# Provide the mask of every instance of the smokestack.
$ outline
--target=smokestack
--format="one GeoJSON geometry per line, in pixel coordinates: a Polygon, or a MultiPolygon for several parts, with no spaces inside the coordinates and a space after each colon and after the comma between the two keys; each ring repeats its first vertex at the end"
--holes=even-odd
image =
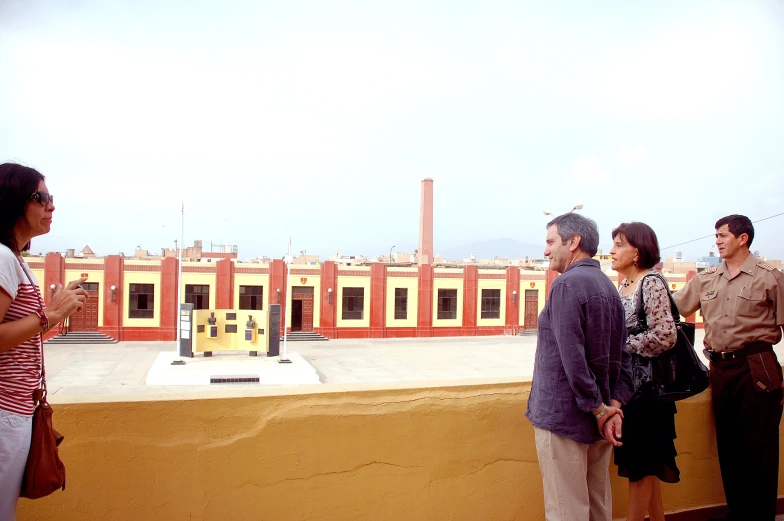
{"type": "Polygon", "coordinates": [[[417,259],[420,266],[432,264],[433,260],[433,181],[430,177],[421,181],[421,196],[420,215],[419,238],[417,259]]]}

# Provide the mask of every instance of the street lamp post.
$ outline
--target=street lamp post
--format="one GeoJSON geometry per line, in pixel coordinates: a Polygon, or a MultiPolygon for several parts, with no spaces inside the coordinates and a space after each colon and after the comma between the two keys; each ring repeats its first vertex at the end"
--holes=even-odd
{"type": "Polygon", "coordinates": [[[389,263],[392,263],[392,250],[393,250],[395,246],[394,245],[390,248],[389,259],[389,263]]]}
{"type": "MultiPolygon", "coordinates": [[[[181,348],[180,346],[182,338],[181,330],[182,328],[181,322],[182,320],[181,315],[182,293],[183,288],[182,279],[183,250],[184,218],[184,201],[181,201],[181,223],[179,240],[175,239],[175,248],[178,260],[177,285],[177,296],[176,317],[175,321],[176,327],[176,341],[175,352],[178,356],[181,348]]],[[[171,363],[171,365],[184,365],[185,362],[182,359],[176,358],[171,363]]],[[[114,291],[111,295],[114,296],[114,291]]]]}
{"type": "MultiPolygon", "coordinates": [[[[583,204],[577,204],[567,213],[571,213],[576,210],[580,210],[583,208],[583,204]]],[[[556,215],[546,210],[544,210],[543,213],[548,216],[554,216],[556,215]]]]}
{"type": "Polygon", "coordinates": [[[279,358],[278,363],[289,364],[293,362],[287,357],[287,336],[286,314],[288,311],[289,303],[291,298],[290,295],[291,265],[292,261],[291,250],[291,238],[290,236],[289,241],[288,253],[285,257],[285,261],[287,266],[286,291],[285,295],[286,301],[285,305],[286,311],[281,313],[281,318],[283,325],[284,336],[283,339],[283,355],[279,358]]]}

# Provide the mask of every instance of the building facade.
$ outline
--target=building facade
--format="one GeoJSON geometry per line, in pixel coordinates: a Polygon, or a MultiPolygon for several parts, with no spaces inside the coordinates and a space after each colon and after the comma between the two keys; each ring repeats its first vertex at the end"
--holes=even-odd
{"type": "MultiPolygon", "coordinates": [[[[267,310],[270,304],[281,304],[287,331],[312,331],[330,338],[377,338],[512,335],[524,330],[537,329],[537,319],[556,273],[523,269],[516,266],[489,268],[467,265],[462,267],[398,266],[376,263],[366,266],[344,266],[330,260],[316,265],[291,265],[291,278],[287,281],[287,267],[282,260],[272,260],[269,264],[239,263],[231,259],[221,259],[216,262],[184,262],[182,272],[182,301],[193,303],[196,309],[230,309],[244,311],[267,310]]],[[[152,261],[128,259],[115,255],[97,259],[65,258],[58,253],[51,253],[44,257],[28,257],[27,261],[43,289],[42,293],[48,304],[55,284],[64,284],[86,273],[88,280],[84,286],[89,296],[85,309],[70,318],[71,331],[98,331],[122,341],[170,341],[176,339],[178,259],[170,257],[152,261]]],[[[681,288],[694,273],[667,275],[673,291],[681,288]]],[[[700,324],[698,316],[688,318],[700,324]]]]}

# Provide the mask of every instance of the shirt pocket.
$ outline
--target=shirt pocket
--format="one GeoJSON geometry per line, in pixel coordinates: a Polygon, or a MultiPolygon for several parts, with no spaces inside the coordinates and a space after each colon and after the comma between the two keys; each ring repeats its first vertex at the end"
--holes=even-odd
{"type": "Polygon", "coordinates": [[[719,312],[719,305],[718,292],[713,291],[708,293],[700,295],[700,307],[701,313],[703,317],[717,315],[719,312]]]}
{"type": "Polygon", "coordinates": [[[746,291],[739,294],[736,304],[736,312],[738,316],[759,317],[764,315],[766,310],[767,304],[765,297],[764,292],[760,291],[746,291]]]}

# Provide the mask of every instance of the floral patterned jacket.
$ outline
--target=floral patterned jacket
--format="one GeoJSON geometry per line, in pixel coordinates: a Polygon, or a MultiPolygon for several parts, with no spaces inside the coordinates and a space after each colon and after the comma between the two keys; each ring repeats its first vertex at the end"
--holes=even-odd
{"type": "Polygon", "coordinates": [[[635,308],[639,298],[638,291],[643,290],[643,300],[647,326],[647,330],[637,334],[628,334],[626,346],[628,352],[649,358],[654,357],[672,348],[677,340],[677,329],[672,315],[668,289],[659,277],[645,277],[632,294],[621,297],[625,313],[627,330],[632,331],[638,328],[638,321],[635,308]]]}

